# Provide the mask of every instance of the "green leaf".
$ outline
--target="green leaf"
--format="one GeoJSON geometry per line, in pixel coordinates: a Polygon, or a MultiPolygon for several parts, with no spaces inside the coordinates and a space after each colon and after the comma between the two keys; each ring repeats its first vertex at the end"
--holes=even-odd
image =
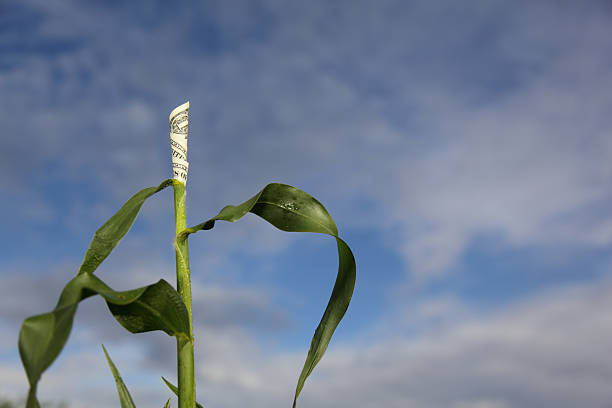
{"type": "Polygon", "coordinates": [[[69,336],[77,306],[80,301],[96,294],[102,295],[112,313],[125,328],[134,333],[156,330],[161,330],[173,336],[189,338],[189,322],[186,308],[179,295],[170,284],[163,279],[154,284],[136,289],[118,292],[109,287],[95,275],[87,273],[75,277],[65,286],[55,309],[51,312],[27,318],[22,325],[19,338],[19,352],[31,386],[27,407],[39,407],[35,401],[36,386],[42,374],[59,355],[69,336]]]}
{"type": "Polygon", "coordinates": [[[185,240],[191,234],[198,231],[212,229],[218,220],[233,222],[241,218],[249,212],[256,214],[281,230],[292,232],[312,232],[329,234],[336,239],[339,259],[339,266],[336,280],[328,304],[321,320],[315,332],[302,370],[297,383],[293,406],[295,408],[297,399],[307,378],[311,373],[324,354],[335,330],[347,310],[354,288],[356,276],[356,266],[354,257],[349,247],[338,235],[337,227],[328,212],[320,202],[308,194],[292,186],[274,183],[268,185],[252,198],[237,206],[225,206],[218,215],[202,223],[183,231],[177,235],[177,241],[185,240]]]}
{"type": "MultiPolygon", "coordinates": [[[[162,376],[161,378],[170,390],[177,396],[178,396],[178,388],[167,380],[162,376]]],[[[196,403],[196,408],[203,408],[203,406],[197,402],[196,403]]]]}
{"type": "Polygon", "coordinates": [[[241,218],[249,212],[260,216],[281,230],[292,232],[313,232],[329,234],[337,238],[338,234],[337,228],[332,218],[322,204],[312,196],[292,186],[276,183],[271,183],[250,199],[237,206],[228,205],[221,210],[218,215],[202,223],[187,229],[180,233],[176,239],[180,240],[184,239],[190,234],[202,230],[208,230],[213,228],[217,220],[233,222],[241,218]]]}
{"type": "Polygon", "coordinates": [[[160,330],[175,336],[189,336],[187,311],[178,294],[167,282],[161,281],[156,284],[130,291],[116,292],[92,274],[128,231],[144,202],[150,196],[174,183],[170,178],[158,186],[143,189],[130,198],[95,234],[76,277],[66,285],[54,310],[50,312],[28,318],[23,322],[19,337],[19,351],[30,385],[26,408],[40,408],[36,396],[37,385],[43,372],[49,367],[61,352],[69,336],[79,301],[99,293],[104,297],[116,318],[127,329],[133,332],[160,330]]]}
{"type": "Polygon", "coordinates": [[[173,179],[167,179],[158,186],[143,189],[134,195],[104,224],[96,231],[84,258],[83,262],[79,269],[78,274],[89,273],[93,273],[97,268],[112,251],[124,235],[128,232],[145,200],[154,194],[173,184],[173,179]]]}
{"type": "Polygon", "coordinates": [[[108,354],[106,348],[102,345],[103,350],[110,368],[113,376],[115,380],[118,394],[120,400],[121,408],[136,408],[132,398],[117,369],[115,365],[108,354]]]}
{"type": "Polygon", "coordinates": [[[112,314],[124,328],[133,333],[139,333],[157,330],[161,330],[172,336],[182,336],[189,340],[189,319],[186,307],[177,291],[166,281],[162,279],[154,285],[147,286],[137,300],[128,304],[120,304],[107,301],[108,306],[112,314]]]}
{"type": "Polygon", "coordinates": [[[169,398],[166,403],[164,407],[165,408],[170,408],[171,404],[171,399],[169,398]]]}

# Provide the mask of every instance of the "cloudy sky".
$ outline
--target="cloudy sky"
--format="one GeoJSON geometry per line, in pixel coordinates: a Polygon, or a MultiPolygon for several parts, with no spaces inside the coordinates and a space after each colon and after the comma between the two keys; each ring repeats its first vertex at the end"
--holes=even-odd
{"type": "MultiPolygon", "coordinates": [[[[93,232],[133,193],[171,176],[167,115],[176,106],[190,100],[188,223],[193,225],[216,214],[223,206],[244,201],[269,182],[283,182],[304,189],[324,203],[357,257],[357,283],[352,303],[325,356],[305,386],[298,407],[479,408],[612,408],[612,23],[612,7],[608,1],[307,1],[116,1],[0,0],[0,210],[5,214],[0,231],[0,398],[20,399],[28,389],[15,344],[22,319],[52,309],[64,284],[75,274],[93,232]]],[[[327,236],[282,233],[254,216],[190,237],[199,401],[210,407],[288,407],[311,337],[329,296],[337,265],[335,242],[327,236]]],[[[170,395],[159,376],[175,380],[175,341],[162,333],[129,335],[110,317],[100,298],[82,302],[65,352],[43,376],[38,392],[42,401],[70,403],[71,407],[109,407],[119,405],[100,345],[104,342],[139,406],[161,406],[170,395]]],[[[115,289],[130,289],[164,279],[174,282],[172,193],[167,190],[149,199],[130,232],[97,273],[115,289]]]]}

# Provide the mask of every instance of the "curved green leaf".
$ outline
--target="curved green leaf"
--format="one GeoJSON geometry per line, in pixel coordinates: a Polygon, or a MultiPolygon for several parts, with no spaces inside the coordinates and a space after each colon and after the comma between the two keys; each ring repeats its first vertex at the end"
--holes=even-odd
{"type": "Polygon", "coordinates": [[[39,404],[36,398],[36,388],[42,374],[59,355],[65,344],[70,333],[78,302],[92,295],[99,294],[104,297],[116,318],[125,328],[133,332],[156,330],[162,330],[172,335],[189,337],[187,311],[178,294],[167,282],[161,281],[156,284],[130,291],[116,292],[93,275],[94,271],[112,251],[117,244],[130,228],[145,200],[152,195],[175,183],[171,178],[157,186],[144,189],[134,195],[104,224],[96,231],[76,277],[67,284],[62,293],[55,309],[51,312],[31,317],[24,321],[19,336],[19,351],[30,385],[30,389],[26,404],[27,408],[38,408],[39,404]],[[153,298],[160,295],[160,299],[153,298]]]}
{"type": "Polygon", "coordinates": [[[185,229],[177,236],[177,240],[183,240],[190,234],[202,230],[208,230],[213,228],[217,220],[234,222],[251,212],[263,218],[281,230],[292,232],[313,232],[329,234],[337,238],[338,234],[337,228],[332,218],[322,204],[312,196],[294,187],[278,183],[271,183],[250,199],[237,206],[229,205],[225,207],[214,217],[193,227],[185,229]]]}
{"type": "Polygon", "coordinates": [[[336,238],[339,261],[339,266],[336,281],[326,309],[312,339],[305,363],[297,383],[293,404],[295,408],[297,399],[304,385],[305,381],[324,354],[335,330],[347,310],[354,288],[356,276],[356,266],[354,257],[349,247],[338,235],[337,227],[328,212],[320,202],[308,194],[292,186],[272,182],[252,198],[237,206],[225,206],[218,215],[202,223],[181,232],[177,237],[177,241],[185,240],[191,234],[198,231],[212,229],[218,220],[233,222],[241,218],[249,212],[256,214],[281,230],[292,232],[312,232],[328,234],[336,238]]]}
{"type": "MultiPolygon", "coordinates": [[[[178,388],[167,380],[162,376],[161,378],[170,390],[177,396],[179,395],[178,392],[178,388]]],[[[196,408],[203,408],[203,406],[196,401],[196,408]]]]}
{"type": "Polygon", "coordinates": [[[189,338],[189,321],[186,308],[179,295],[170,284],[163,279],[154,284],[136,289],[118,292],[109,287],[95,275],[87,273],[75,277],[65,286],[55,309],[51,312],[27,318],[22,325],[19,338],[19,352],[31,387],[27,407],[38,407],[35,396],[37,384],[42,374],[59,355],[69,336],[77,306],[80,301],[96,294],[101,295],[119,322],[128,330],[134,333],[156,330],[162,330],[170,335],[189,338]]]}
{"type": "Polygon", "coordinates": [[[109,310],[122,326],[132,333],[139,333],[157,330],[161,330],[172,336],[182,336],[189,340],[189,319],[186,307],[177,291],[166,281],[162,279],[154,285],[147,286],[137,300],[128,304],[115,303],[107,301],[109,310]]]}
{"type": "Polygon", "coordinates": [[[132,398],[117,369],[115,365],[108,354],[106,348],[102,345],[103,350],[110,368],[113,376],[115,380],[118,394],[120,400],[121,408],[136,408],[135,404],[132,398]]]}

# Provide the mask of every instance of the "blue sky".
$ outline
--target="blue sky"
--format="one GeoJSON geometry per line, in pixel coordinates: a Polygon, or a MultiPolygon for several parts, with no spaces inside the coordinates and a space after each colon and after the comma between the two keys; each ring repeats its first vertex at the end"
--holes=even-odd
{"type": "MultiPolygon", "coordinates": [[[[306,190],[325,204],[356,256],[358,278],[353,301],[324,359],[308,381],[299,403],[303,407],[413,407],[417,408],[602,407],[612,404],[612,296],[612,91],[612,9],[606,1],[465,1],[244,1],[156,2],[6,0],[0,3],[0,165],[1,211],[6,215],[0,233],[0,397],[21,398],[27,387],[15,344],[22,319],[52,308],[64,284],[74,275],[93,233],[132,193],[170,177],[168,114],[176,106],[190,100],[188,222],[192,225],[212,216],[225,205],[244,201],[269,182],[284,182],[306,190]]],[[[314,329],[325,305],[336,272],[335,245],[329,237],[281,233],[253,216],[234,224],[221,224],[190,239],[197,355],[198,398],[209,407],[288,407],[314,329]]],[[[98,344],[104,341],[140,406],[160,406],[169,396],[158,376],[174,377],[174,342],[160,333],[128,336],[109,315],[99,298],[83,302],[64,353],[43,377],[38,394],[46,401],[67,401],[73,406],[117,406],[114,386],[98,344]]],[[[97,273],[114,288],[125,289],[174,278],[172,199],[167,191],[148,200],[132,230],[97,273]]]]}

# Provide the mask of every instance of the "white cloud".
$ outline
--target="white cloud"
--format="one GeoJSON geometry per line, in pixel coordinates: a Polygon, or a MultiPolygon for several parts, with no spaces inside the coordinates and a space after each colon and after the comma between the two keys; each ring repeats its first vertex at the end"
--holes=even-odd
{"type": "MultiPolygon", "coordinates": [[[[443,326],[431,325],[432,330],[418,336],[374,337],[370,345],[333,344],[303,390],[300,406],[339,407],[360,406],[490,408],[555,406],[562,408],[606,406],[612,402],[609,380],[612,370],[612,362],[607,351],[612,337],[612,325],[607,312],[612,306],[609,295],[612,283],[609,279],[593,283],[569,286],[542,294],[523,303],[513,305],[494,313],[473,313],[458,320],[445,322],[443,326]]],[[[274,344],[258,341],[240,328],[206,328],[196,330],[197,370],[200,400],[206,405],[224,407],[248,404],[253,407],[279,407],[289,405],[306,350],[276,353],[274,344]]],[[[40,395],[47,401],[63,397],[90,406],[104,406],[114,400],[113,385],[102,355],[96,348],[87,347],[78,353],[69,353],[60,359],[44,377],[40,395]],[[75,396],[73,382],[77,377],[80,385],[75,396]]],[[[145,359],[161,357],[162,352],[171,355],[174,349],[171,339],[159,335],[159,343],[164,345],[152,355],[143,354],[151,338],[140,345],[145,336],[125,342],[107,345],[139,404],[155,404],[165,398],[163,386],[156,381],[159,374],[175,379],[172,358],[149,364],[145,359]],[[146,376],[139,371],[146,366],[146,376]]],[[[23,382],[14,379],[18,370],[13,365],[2,365],[0,377],[12,378],[17,390],[23,382]]],[[[445,301],[433,309],[446,309],[452,302],[445,301]]],[[[432,308],[426,305],[423,309],[427,315],[432,308]]]]}
{"type": "MultiPolygon", "coordinates": [[[[366,2],[336,10],[265,3],[261,11],[271,22],[257,29],[239,8],[208,5],[205,14],[227,51],[213,54],[193,52],[198,40],[189,36],[200,26],[187,17],[203,10],[174,9],[184,23],[179,29],[168,20],[152,28],[143,23],[155,15],[155,6],[142,15],[143,19],[116,31],[112,22],[126,17],[119,8],[69,6],[58,9],[50,3],[28,2],[49,12],[35,32],[53,39],[72,39],[83,44],[53,60],[42,54],[21,59],[19,69],[0,73],[0,88],[8,97],[2,107],[9,130],[28,108],[27,133],[40,148],[32,152],[32,171],[44,173],[43,163],[56,162],[67,181],[85,177],[112,198],[120,199],[167,172],[161,158],[167,155],[165,118],[175,96],[192,98],[191,199],[208,216],[230,200],[241,201],[269,181],[284,181],[301,186],[335,206],[341,224],[385,228],[398,224],[404,238],[396,248],[405,255],[411,274],[421,281],[445,274],[476,234],[493,230],[513,246],[562,240],[577,245],[608,245],[612,235],[606,223],[607,209],[589,214],[609,198],[605,192],[610,173],[610,96],[604,91],[612,81],[608,67],[609,27],[598,5],[579,9],[540,4],[472,3],[464,7],[386,2],[371,8],[366,2]],[[54,95],[59,103],[40,105],[34,102],[54,95]],[[375,205],[363,211],[354,203],[366,199],[375,205]],[[573,23],[578,19],[589,20],[588,29],[573,23]],[[61,72],[65,81],[56,81],[55,71],[61,72]],[[155,38],[155,53],[146,52],[155,38]],[[63,160],[67,151],[74,152],[70,161],[63,160]],[[180,61],[169,69],[166,61],[180,61]]],[[[8,155],[5,164],[20,156],[8,155]]]]}
{"type": "MultiPolygon", "coordinates": [[[[526,65],[525,58],[538,67],[508,90],[494,94],[484,101],[475,100],[451,88],[440,90],[425,84],[416,84],[416,102],[425,112],[426,122],[421,137],[431,139],[430,143],[398,144],[392,148],[404,153],[402,158],[390,160],[391,155],[375,157],[363,168],[370,172],[384,171],[386,184],[369,184],[383,198],[392,218],[404,225],[406,239],[401,244],[412,273],[420,280],[443,274],[454,264],[475,234],[494,232],[511,245],[560,244],[595,246],[610,245],[608,220],[611,216],[605,205],[611,199],[607,182],[612,174],[608,158],[612,148],[609,135],[612,124],[609,119],[612,98],[604,91],[612,81],[609,67],[609,37],[600,35],[609,26],[595,16],[588,31],[571,25],[568,35],[564,21],[574,19],[574,15],[567,10],[555,15],[555,22],[525,21],[523,13],[516,17],[523,34],[537,32],[541,47],[556,54],[548,60],[528,54],[532,51],[527,39],[513,35],[520,32],[515,26],[501,26],[503,47],[493,50],[497,54],[510,59],[510,64],[526,65]],[[431,88],[434,92],[433,98],[426,95],[431,88]],[[379,166],[382,157],[387,161],[379,166]]],[[[490,70],[504,69],[494,64],[490,70]]]]}
{"type": "Polygon", "coordinates": [[[610,308],[609,291],[611,282],[606,281],[584,286],[555,291],[487,317],[483,316],[449,325],[445,331],[438,330],[412,340],[383,340],[368,348],[332,347],[331,352],[322,365],[320,373],[312,381],[305,396],[313,406],[375,406],[392,400],[392,406],[423,407],[468,406],[540,407],[545,406],[572,407],[578,406],[591,407],[605,406],[612,401],[608,380],[612,369],[612,361],[607,356],[606,350],[612,336],[610,320],[602,311],[610,308]]]}

